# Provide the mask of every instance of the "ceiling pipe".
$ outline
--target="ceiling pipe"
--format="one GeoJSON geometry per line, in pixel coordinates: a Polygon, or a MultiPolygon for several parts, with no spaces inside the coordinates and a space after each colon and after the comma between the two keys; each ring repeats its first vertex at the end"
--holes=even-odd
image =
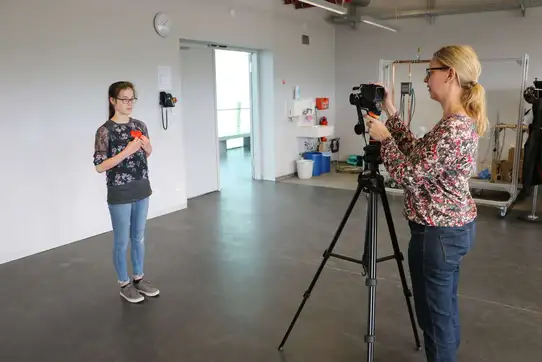
{"type": "Polygon", "coordinates": [[[515,4],[489,4],[455,8],[427,9],[397,11],[392,13],[376,14],[372,15],[375,19],[382,20],[391,20],[412,18],[433,17],[437,16],[458,15],[479,13],[497,11],[502,11],[519,10],[524,17],[527,8],[538,7],[542,6],[542,4],[538,2],[534,2],[532,5],[527,2],[523,1],[521,5],[515,4]]]}
{"type": "Polygon", "coordinates": [[[342,16],[332,16],[328,18],[332,23],[339,24],[349,24],[360,20],[361,14],[357,14],[362,11],[357,9],[367,8],[371,2],[371,0],[353,0],[348,2],[348,6],[346,7],[347,13],[342,16]]]}

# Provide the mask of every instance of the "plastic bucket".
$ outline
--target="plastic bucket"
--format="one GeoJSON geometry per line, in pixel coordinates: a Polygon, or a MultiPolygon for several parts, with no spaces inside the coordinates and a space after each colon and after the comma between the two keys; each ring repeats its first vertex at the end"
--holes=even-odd
{"type": "Polygon", "coordinates": [[[309,160],[313,160],[314,162],[312,176],[318,176],[322,173],[321,172],[322,152],[308,152],[303,154],[303,158],[309,160]]]}
{"type": "Polygon", "coordinates": [[[296,161],[297,172],[299,179],[310,179],[312,176],[313,172],[314,160],[300,159],[296,161]]]}
{"type": "Polygon", "coordinates": [[[324,152],[322,153],[321,168],[321,173],[329,173],[331,170],[331,152],[324,152]]]}

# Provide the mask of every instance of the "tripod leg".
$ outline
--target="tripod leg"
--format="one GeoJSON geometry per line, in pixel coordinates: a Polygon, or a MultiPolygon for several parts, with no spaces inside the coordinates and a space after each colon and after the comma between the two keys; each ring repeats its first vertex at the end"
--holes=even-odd
{"type": "MultiPolygon", "coordinates": [[[[363,273],[364,277],[367,273],[369,268],[370,260],[370,245],[369,241],[371,240],[371,227],[370,229],[371,221],[371,206],[370,202],[367,203],[366,220],[366,229],[365,233],[364,252],[362,258],[362,266],[364,270],[363,273]]],[[[368,195],[368,201],[370,200],[369,195],[368,195]]]]}
{"type": "Polygon", "coordinates": [[[369,199],[369,205],[366,229],[370,230],[366,233],[367,237],[365,247],[366,251],[368,244],[368,256],[365,256],[368,261],[368,275],[366,279],[366,285],[369,289],[369,305],[367,335],[365,336],[365,340],[368,345],[367,352],[367,362],[372,362],[374,358],[375,328],[376,326],[375,319],[376,315],[375,311],[376,305],[376,287],[377,281],[376,277],[377,257],[377,227],[378,193],[371,191],[369,199]]]}
{"type": "Polygon", "coordinates": [[[400,250],[391,212],[387,197],[385,190],[385,186],[382,178],[381,177],[379,188],[381,191],[382,204],[387,222],[390,236],[394,252],[394,254],[398,267],[403,290],[408,310],[417,349],[420,350],[421,348],[420,340],[411,301],[412,294],[408,286],[404,269],[403,264],[404,257],[400,250]]]}
{"type": "Polygon", "coordinates": [[[334,248],[341,234],[343,229],[346,224],[355,205],[363,188],[361,184],[358,184],[358,186],[353,197],[333,238],[330,244],[326,250],[323,255],[323,259],[315,275],[308,288],[305,292],[301,303],[293,319],[290,324],[286,333],[284,336],[278,349],[282,350],[306,302],[310,296],[313,289],[322,271],[334,248]]]}

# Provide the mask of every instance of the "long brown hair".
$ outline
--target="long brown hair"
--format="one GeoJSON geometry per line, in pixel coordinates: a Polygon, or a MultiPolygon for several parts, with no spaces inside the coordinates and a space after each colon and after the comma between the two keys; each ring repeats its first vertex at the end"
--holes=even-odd
{"type": "Polygon", "coordinates": [[[119,81],[110,85],[108,92],[109,115],[109,119],[111,119],[115,114],[115,108],[111,101],[111,98],[115,99],[119,96],[120,92],[126,89],[131,89],[133,90],[135,96],[135,89],[134,84],[128,81],[119,81]]]}
{"type": "Polygon", "coordinates": [[[486,96],[484,87],[477,82],[481,73],[481,65],[477,55],[472,47],[464,45],[450,45],[442,48],[434,54],[434,58],[439,61],[442,65],[452,68],[456,71],[459,83],[462,89],[461,102],[467,113],[474,121],[478,135],[483,135],[486,131],[489,125],[486,106],[486,96]]]}

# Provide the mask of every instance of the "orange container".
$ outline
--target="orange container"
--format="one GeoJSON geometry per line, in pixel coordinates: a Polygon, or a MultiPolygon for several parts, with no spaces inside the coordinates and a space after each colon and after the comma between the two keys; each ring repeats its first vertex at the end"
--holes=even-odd
{"type": "Polygon", "coordinates": [[[316,108],[319,110],[325,110],[329,108],[329,98],[316,98],[316,108]]]}

